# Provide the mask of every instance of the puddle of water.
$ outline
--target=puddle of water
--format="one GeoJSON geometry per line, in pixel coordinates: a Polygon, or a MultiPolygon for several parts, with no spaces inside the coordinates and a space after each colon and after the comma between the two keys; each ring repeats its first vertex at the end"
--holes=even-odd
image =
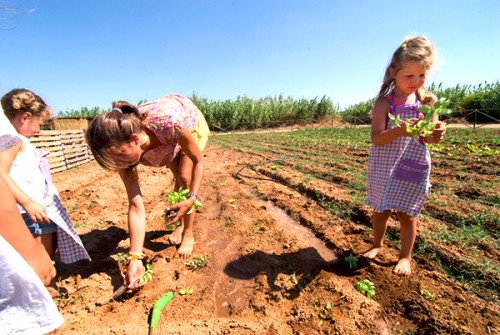
{"type": "Polygon", "coordinates": [[[270,201],[264,202],[267,211],[279,222],[287,229],[301,236],[308,242],[310,246],[316,249],[318,253],[325,261],[329,263],[333,263],[337,261],[337,257],[332,250],[328,248],[322,240],[316,237],[312,231],[308,228],[303,226],[286,214],[287,213],[270,201]]]}

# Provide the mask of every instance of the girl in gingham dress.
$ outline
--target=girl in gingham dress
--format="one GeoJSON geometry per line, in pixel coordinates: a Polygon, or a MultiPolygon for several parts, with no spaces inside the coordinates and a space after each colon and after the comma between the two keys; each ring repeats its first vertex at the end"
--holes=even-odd
{"type": "Polygon", "coordinates": [[[409,37],[397,48],[385,73],[384,81],[372,111],[371,139],[372,145],[368,166],[367,185],[367,204],[375,210],[372,217],[373,235],[373,244],[363,255],[369,258],[375,258],[383,248],[383,239],[392,210],[396,212],[400,222],[401,248],[398,261],[394,269],[395,274],[409,275],[411,271],[411,255],[417,232],[417,219],[430,186],[429,179],[431,163],[430,155],[424,143],[437,143],[444,137],[445,125],[438,121],[438,115],[433,115],[431,120],[437,124],[431,135],[425,138],[413,138],[404,125],[392,127],[388,114],[399,116],[402,121],[407,120],[414,122],[423,116],[418,109],[423,103],[432,107],[436,100],[435,96],[424,88],[426,77],[433,63],[435,55],[435,48],[426,37],[409,37]]]}
{"type": "MultiPolygon", "coordinates": [[[[56,251],[59,251],[59,259],[66,264],[90,258],[72,224],[61,202],[57,189],[53,183],[47,157],[48,153],[44,153],[38,150],[31,144],[29,139],[40,131],[40,126],[46,123],[51,117],[51,110],[39,96],[26,89],[14,89],[3,96],[1,102],[5,113],[17,132],[23,144],[19,149],[13,148],[1,153],[0,171],[13,193],[18,204],[18,208],[26,224],[33,235],[44,246],[52,260],[55,260],[56,251]]],[[[57,296],[59,290],[54,279],[47,288],[52,296],[57,296]]]]}
{"type": "Polygon", "coordinates": [[[118,171],[127,191],[129,207],[130,260],[124,282],[131,291],[143,286],[136,280],[143,272],[142,262],[146,223],[145,210],[139,184],[136,166],[140,164],[157,167],[169,167],[175,179],[174,190],[189,189],[188,199],[167,208],[177,213],[167,224],[181,223],[168,238],[171,245],[179,245],[178,254],[182,257],[188,257],[192,252],[194,244],[193,228],[195,212],[188,213],[198,197],[204,171],[204,160],[201,153],[207,142],[209,131],[205,118],[191,100],[179,94],[170,94],[136,107],[124,101],[114,102],[112,111],[98,116],[92,121],[86,134],[88,143],[97,162],[105,169],[118,171]]]}

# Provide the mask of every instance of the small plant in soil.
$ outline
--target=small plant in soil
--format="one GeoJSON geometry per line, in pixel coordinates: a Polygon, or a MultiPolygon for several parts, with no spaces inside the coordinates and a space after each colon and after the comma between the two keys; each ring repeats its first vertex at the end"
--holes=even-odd
{"type": "Polygon", "coordinates": [[[427,105],[422,105],[418,110],[423,113],[423,117],[414,123],[409,120],[405,120],[404,122],[401,122],[400,115],[395,116],[389,113],[389,117],[393,125],[398,127],[401,126],[405,126],[408,133],[410,133],[413,137],[417,137],[421,136],[424,137],[428,136],[432,134],[432,130],[435,128],[436,124],[431,121],[433,114],[442,115],[449,114],[450,110],[446,107],[449,105],[449,101],[445,98],[441,98],[434,104],[433,108],[427,105]]]}
{"type": "Polygon", "coordinates": [[[424,289],[420,291],[420,293],[425,299],[429,300],[433,300],[435,296],[435,294],[427,290],[424,289]]]}
{"type": "Polygon", "coordinates": [[[369,280],[367,279],[363,279],[355,284],[355,288],[360,292],[364,294],[369,298],[372,298],[375,294],[375,284],[369,280]]]}
{"type": "MultiPolygon", "coordinates": [[[[152,280],[153,274],[154,273],[153,269],[150,264],[146,264],[146,265],[143,269],[143,274],[134,280],[131,284],[138,282],[142,284],[146,284],[152,280]]],[[[127,289],[128,285],[122,285],[120,288],[115,291],[113,295],[113,299],[116,299],[123,295],[127,289]]]]}
{"type": "Polygon", "coordinates": [[[320,319],[318,326],[321,326],[324,320],[325,321],[329,321],[333,320],[332,311],[332,306],[330,302],[327,302],[325,306],[321,309],[318,315],[318,316],[320,319]]]}
{"type": "Polygon", "coordinates": [[[352,269],[357,268],[358,264],[358,258],[357,258],[351,253],[350,252],[349,256],[345,257],[345,260],[348,264],[350,269],[352,269]]]}
{"type": "Polygon", "coordinates": [[[179,295],[191,295],[193,294],[193,290],[190,288],[184,288],[179,290],[179,295]]]}
{"type": "Polygon", "coordinates": [[[199,255],[192,260],[185,262],[185,264],[189,270],[195,271],[203,268],[207,265],[208,261],[208,256],[206,255],[199,255]]]}

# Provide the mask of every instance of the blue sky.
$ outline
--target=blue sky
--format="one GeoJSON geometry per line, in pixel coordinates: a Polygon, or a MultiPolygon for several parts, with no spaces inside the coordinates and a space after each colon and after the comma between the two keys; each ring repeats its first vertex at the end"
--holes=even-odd
{"type": "Polygon", "coordinates": [[[427,82],[443,83],[444,87],[469,84],[476,85],[485,81],[492,83],[500,80],[500,0],[458,0],[388,1],[366,0],[128,0],[0,0],[0,96],[17,87],[29,88],[42,96],[55,112],[94,106],[109,108],[111,101],[120,99],[136,103],[140,100],[151,100],[168,93],[176,92],[189,96],[195,93],[210,100],[233,100],[242,95],[255,98],[281,94],[299,99],[327,96],[342,108],[374,97],[378,92],[386,66],[394,50],[407,35],[420,34],[427,36],[436,46],[439,52],[438,66],[427,82]]]}

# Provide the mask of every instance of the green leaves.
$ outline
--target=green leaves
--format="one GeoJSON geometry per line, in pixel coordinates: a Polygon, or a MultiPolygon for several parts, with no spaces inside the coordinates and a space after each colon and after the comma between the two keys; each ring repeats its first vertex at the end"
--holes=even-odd
{"type": "MultiPolygon", "coordinates": [[[[176,204],[185,200],[187,200],[187,196],[190,192],[190,190],[188,189],[182,189],[182,186],[177,192],[175,191],[171,191],[167,193],[166,198],[167,202],[171,205],[172,205],[176,204]]],[[[197,198],[196,200],[189,212],[187,214],[191,213],[199,207],[203,205],[201,203],[197,198]]]]}
{"type": "Polygon", "coordinates": [[[351,253],[350,252],[349,256],[345,257],[345,261],[349,264],[349,268],[352,269],[357,267],[358,262],[358,258],[357,258],[351,253]]]}
{"type": "Polygon", "coordinates": [[[365,294],[368,298],[372,298],[375,294],[375,284],[369,280],[367,279],[365,279],[360,281],[355,284],[355,288],[360,292],[365,294]]]}
{"type": "MultiPolygon", "coordinates": [[[[172,205],[176,204],[185,200],[187,200],[187,196],[191,191],[188,189],[184,189],[183,190],[181,186],[178,191],[169,191],[166,196],[166,199],[169,204],[172,205]]],[[[167,223],[176,216],[176,211],[170,211],[166,210],[164,214],[164,218],[165,218],[167,223]]],[[[202,206],[201,202],[197,198],[195,202],[191,208],[186,214],[190,214],[198,208],[202,206]]],[[[174,225],[168,225],[165,227],[169,230],[173,230],[176,225],[180,224],[178,220],[174,225]]]]}
{"type": "Polygon", "coordinates": [[[433,108],[427,105],[423,105],[418,109],[424,116],[415,123],[412,124],[410,120],[401,121],[400,115],[395,116],[389,113],[389,117],[392,123],[392,125],[397,127],[402,126],[402,122],[405,127],[406,127],[406,131],[411,134],[412,137],[426,137],[432,134],[432,132],[436,125],[435,123],[431,121],[433,114],[444,115],[448,114],[452,111],[446,107],[450,104],[448,100],[444,98],[440,98],[434,105],[433,108]]]}

